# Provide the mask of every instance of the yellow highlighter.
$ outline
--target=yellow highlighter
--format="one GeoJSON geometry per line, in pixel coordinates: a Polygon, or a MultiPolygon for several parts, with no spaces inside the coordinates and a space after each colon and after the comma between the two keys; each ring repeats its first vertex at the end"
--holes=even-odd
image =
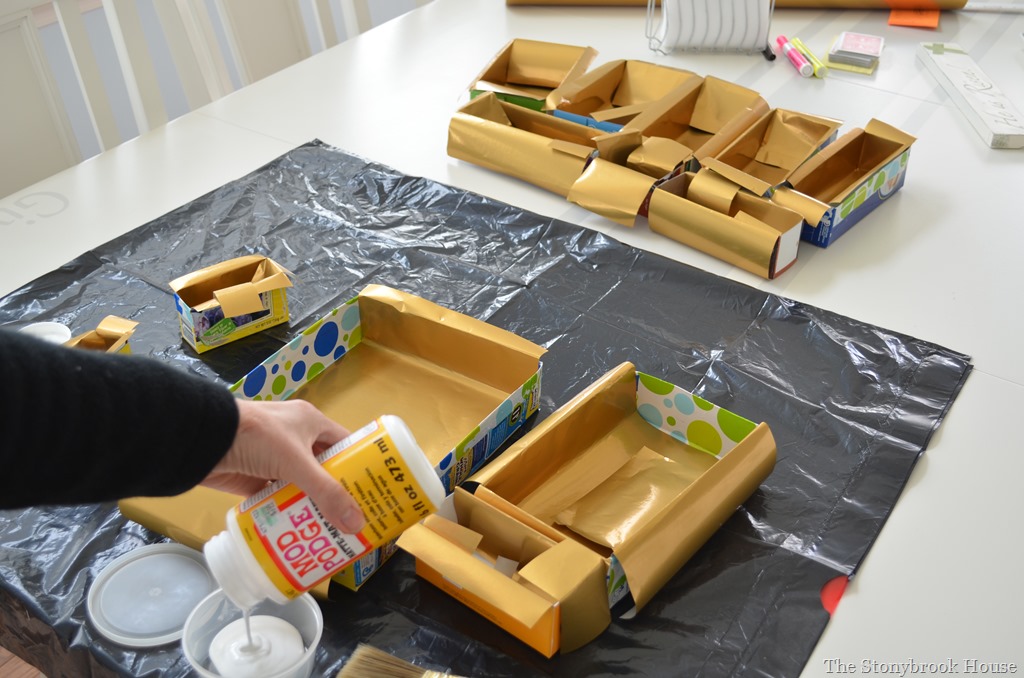
{"type": "Polygon", "coordinates": [[[823,78],[828,74],[828,67],[813,54],[802,42],[799,38],[791,38],[790,43],[809,61],[813,68],[813,73],[815,77],[823,78]]]}

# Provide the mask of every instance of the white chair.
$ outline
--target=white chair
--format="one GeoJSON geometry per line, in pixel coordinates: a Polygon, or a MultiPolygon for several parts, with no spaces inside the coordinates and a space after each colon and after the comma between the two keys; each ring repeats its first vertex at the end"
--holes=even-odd
{"type": "MultiPolygon", "coordinates": [[[[38,3],[31,0],[4,0],[0,5],[0,88],[5,102],[0,107],[0,196],[4,196],[77,162],[82,156],[70,120],[37,32],[38,23],[47,19],[34,9],[38,3]]],[[[79,72],[84,72],[84,77],[91,77],[99,71],[90,69],[94,61],[83,60],[79,72]]],[[[68,39],[76,39],[80,36],[72,25],[68,39]]]]}
{"type": "Polygon", "coordinates": [[[290,65],[431,0],[0,0],[0,185],[1,198],[89,157],[290,65]]]}
{"type": "MultiPolygon", "coordinates": [[[[5,196],[125,140],[167,122],[170,116],[136,0],[0,0],[0,88],[6,102],[0,107],[0,197],[5,196]],[[113,58],[98,58],[113,52],[113,58]]],[[[224,92],[206,74],[211,65],[201,63],[187,34],[183,18],[162,0],[153,3],[188,109],[207,103],[224,92]]]]}

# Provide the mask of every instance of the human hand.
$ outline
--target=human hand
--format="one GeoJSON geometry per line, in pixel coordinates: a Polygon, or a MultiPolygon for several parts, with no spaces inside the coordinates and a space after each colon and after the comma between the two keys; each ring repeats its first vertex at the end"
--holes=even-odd
{"type": "Polygon", "coordinates": [[[232,446],[201,484],[216,489],[247,496],[261,490],[268,481],[281,479],[295,484],[311,498],[329,523],[348,534],[358,532],[365,524],[365,518],[357,502],[316,460],[315,456],[347,436],[349,431],[326,416],[306,400],[297,399],[277,402],[261,402],[238,400],[239,426],[232,446]]]}

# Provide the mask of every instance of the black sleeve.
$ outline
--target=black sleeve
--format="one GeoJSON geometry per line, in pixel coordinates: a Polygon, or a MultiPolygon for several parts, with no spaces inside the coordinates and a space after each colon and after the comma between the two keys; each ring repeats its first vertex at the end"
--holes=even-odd
{"type": "Polygon", "coordinates": [[[229,449],[238,426],[238,409],[228,388],[145,357],[103,353],[48,344],[37,339],[0,328],[0,507],[13,508],[33,505],[99,502],[134,496],[166,496],[181,493],[201,481],[229,449]]]}

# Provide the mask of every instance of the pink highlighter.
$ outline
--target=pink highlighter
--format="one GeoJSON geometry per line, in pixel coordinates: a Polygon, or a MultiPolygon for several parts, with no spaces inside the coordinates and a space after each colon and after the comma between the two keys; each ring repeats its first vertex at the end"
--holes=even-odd
{"type": "Polygon", "coordinates": [[[778,48],[786,56],[802,77],[811,77],[814,71],[812,65],[788,40],[784,35],[779,35],[776,41],[778,48]]]}

